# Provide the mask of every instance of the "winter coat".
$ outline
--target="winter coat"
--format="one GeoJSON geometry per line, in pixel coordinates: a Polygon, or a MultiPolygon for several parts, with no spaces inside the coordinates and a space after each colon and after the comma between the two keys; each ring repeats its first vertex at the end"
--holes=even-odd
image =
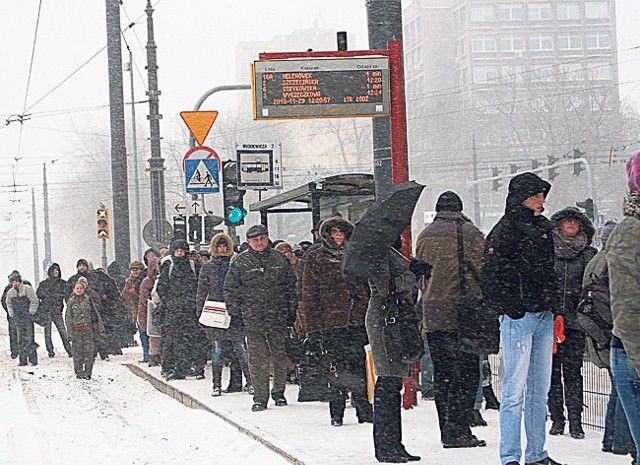
{"type": "MultiPolygon", "coordinates": [[[[225,302],[224,289],[224,283],[233,253],[231,237],[223,233],[217,233],[211,241],[214,245],[220,238],[224,237],[229,244],[228,251],[225,255],[221,255],[215,250],[211,251],[211,260],[203,265],[199,276],[196,301],[196,315],[200,317],[206,300],[225,302]]],[[[228,329],[206,327],[205,330],[208,338],[218,340],[229,340],[231,341],[244,339],[244,329],[241,319],[236,319],[232,318],[228,329]]]]}
{"type": "Polygon", "coordinates": [[[460,295],[457,225],[462,223],[462,232],[464,252],[464,262],[467,267],[464,275],[466,298],[470,300],[482,297],[482,293],[478,279],[484,243],[484,236],[469,219],[454,212],[440,211],[430,225],[421,232],[417,239],[416,258],[427,262],[433,266],[430,280],[421,280],[423,319],[425,332],[445,331],[456,332],[458,328],[458,306],[460,295]]]}
{"type": "Polygon", "coordinates": [[[18,288],[11,287],[7,292],[5,299],[7,306],[7,311],[10,317],[15,317],[14,311],[17,310],[14,306],[14,300],[26,297],[28,300],[28,312],[32,317],[36,313],[38,306],[38,299],[36,293],[31,285],[23,281],[18,288]]]}
{"type": "Polygon", "coordinates": [[[140,331],[150,334],[154,329],[153,333],[159,335],[159,328],[148,328],[148,302],[151,297],[151,293],[157,275],[159,258],[151,257],[148,261],[147,276],[140,282],[138,301],[138,314],[137,314],[140,331]]]}
{"type": "Polygon", "coordinates": [[[331,229],[338,226],[345,234],[345,242],[354,229],[353,224],[341,217],[333,217],[322,223],[320,230],[322,246],[308,254],[304,269],[302,289],[302,303],[300,311],[300,317],[304,333],[308,334],[332,328],[342,328],[350,324],[355,326],[364,325],[365,317],[368,305],[369,293],[364,286],[359,289],[352,300],[340,270],[341,259],[344,253],[344,246],[338,246],[331,236],[331,229]]]}
{"type": "Polygon", "coordinates": [[[516,319],[523,317],[526,312],[552,311],[557,314],[561,309],[558,298],[557,283],[554,267],[554,248],[551,223],[545,216],[535,216],[533,211],[521,205],[524,200],[540,192],[547,193],[551,185],[532,173],[525,173],[512,179],[506,203],[505,213],[486,238],[481,267],[481,276],[484,298],[488,305],[493,305],[496,311],[516,319]]]}
{"type": "Polygon", "coordinates": [[[100,281],[98,277],[94,271],[89,271],[89,270],[83,273],[78,272],[69,278],[66,283],[65,295],[67,301],[73,294],[73,287],[80,277],[85,277],[87,280],[90,288],[100,296],[102,295],[102,286],[100,285],[100,281]]]}
{"type": "Polygon", "coordinates": [[[570,218],[578,220],[581,225],[579,234],[586,236],[586,243],[574,257],[564,257],[556,245],[555,250],[555,261],[554,268],[556,273],[560,305],[564,320],[564,329],[578,330],[583,331],[577,319],[577,308],[582,290],[582,283],[586,266],[596,254],[597,250],[591,244],[595,229],[587,216],[575,207],[568,207],[554,214],[551,218],[554,229],[559,232],[560,224],[563,220],[570,218]]]}
{"type": "Polygon", "coordinates": [[[60,278],[61,272],[56,279],[53,275],[53,270],[57,268],[60,272],[60,268],[57,263],[53,263],[49,268],[47,272],[48,278],[42,281],[38,286],[36,293],[41,305],[45,311],[51,314],[56,313],[61,315],[64,307],[64,301],[67,284],[65,280],[60,278]]]}
{"type": "Polygon", "coordinates": [[[67,303],[67,309],[65,313],[65,322],[66,326],[71,333],[75,330],[97,329],[97,332],[104,333],[104,326],[100,315],[94,303],[90,297],[86,295],[80,296],[73,295],[67,303]]]}
{"type": "Polygon", "coordinates": [[[231,263],[225,279],[224,288],[224,296],[228,311],[232,319],[237,318],[243,321],[246,332],[266,333],[272,330],[281,330],[294,325],[297,300],[295,289],[296,279],[293,269],[284,254],[270,247],[260,252],[249,248],[238,255],[231,263]]]}
{"type": "Polygon", "coordinates": [[[607,255],[606,257],[609,274],[612,318],[613,316],[613,335],[621,340],[626,353],[638,373],[640,373],[640,230],[640,193],[630,193],[625,199],[623,207],[624,218],[616,227],[606,244],[607,255]]]}
{"type": "Polygon", "coordinates": [[[377,275],[369,278],[369,284],[371,291],[371,295],[366,316],[366,328],[373,357],[376,375],[391,377],[409,377],[411,370],[410,365],[399,362],[391,362],[386,355],[382,331],[384,317],[386,312],[383,312],[382,306],[387,302],[389,291],[389,281],[394,280],[399,299],[406,298],[410,300],[407,296],[413,293],[416,283],[416,278],[407,268],[405,259],[397,252],[389,247],[388,256],[388,261],[385,267],[379,270],[377,275]]]}
{"type": "Polygon", "coordinates": [[[192,323],[194,328],[196,328],[196,295],[198,279],[199,264],[195,262],[195,274],[190,263],[190,259],[186,256],[181,257],[169,256],[162,260],[161,264],[159,280],[157,286],[157,291],[162,301],[162,305],[166,306],[166,323],[168,326],[192,323]],[[170,266],[173,261],[173,267],[170,266]]]}

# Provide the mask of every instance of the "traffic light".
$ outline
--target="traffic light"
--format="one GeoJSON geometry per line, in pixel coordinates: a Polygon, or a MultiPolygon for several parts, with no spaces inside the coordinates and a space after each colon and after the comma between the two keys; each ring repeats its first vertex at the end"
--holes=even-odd
{"type": "MultiPolygon", "coordinates": [[[[585,168],[582,167],[582,163],[581,162],[579,163],[574,163],[573,168],[574,166],[574,170],[573,174],[577,176],[579,176],[582,170],[583,172],[585,168]]],[[[577,148],[576,147],[573,151],[573,158],[576,159],[583,158],[584,154],[586,153],[581,151],[577,148]]]]}
{"type": "Polygon", "coordinates": [[[518,168],[517,164],[513,163],[511,163],[510,166],[510,173],[512,174],[516,174],[518,172],[518,168]]]}
{"type": "Polygon", "coordinates": [[[216,226],[217,226],[223,222],[223,218],[213,215],[208,215],[204,217],[204,242],[206,243],[210,242],[211,239],[216,233],[221,231],[216,230],[216,226]]]}
{"type": "Polygon", "coordinates": [[[196,214],[194,215],[190,215],[188,219],[188,226],[187,230],[188,234],[188,242],[195,244],[200,244],[203,239],[203,216],[196,214]]]}
{"type": "Polygon", "coordinates": [[[237,184],[236,161],[227,160],[222,163],[223,185],[224,223],[228,226],[236,226],[244,224],[244,218],[248,215],[243,203],[243,198],[245,194],[245,190],[238,189],[237,184]]]}
{"type": "Polygon", "coordinates": [[[109,209],[102,207],[97,209],[96,213],[97,227],[97,239],[109,239],[109,209]]]}
{"type": "Polygon", "coordinates": [[[186,217],[181,215],[173,217],[173,240],[179,239],[183,240],[187,240],[187,236],[186,217]]]}
{"type": "MultiPolygon", "coordinates": [[[[496,179],[492,181],[493,185],[492,190],[494,191],[498,191],[503,184],[500,180],[496,179]]],[[[492,168],[492,177],[494,177],[498,176],[502,172],[497,168],[492,168]]]]}
{"type": "MultiPolygon", "coordinates": [[[[549,181],[552,181],[559,175],[557,166],[554,168],[549,168],[548,173],[548,177],[549,181]]],[[[557,161],[557,158],[552,155],[547,155],[548,161],[548,165],[550,166],[554,165],[557,161]]]]}
{"type": "Polygon", "coordinates": [[[537,160],[533,159],[531,159],[531,160],[532,168],[530,169],[535,170],[542,164],[537,160]]]}
{"type": "Polygon", "coordinates": [[[593,221],[595,221],[596,214],[594,200],[588,197],[585,201],[581,202],[576,202],[576,205],[581,208],[585,210],[585,214],[593,221]]]}

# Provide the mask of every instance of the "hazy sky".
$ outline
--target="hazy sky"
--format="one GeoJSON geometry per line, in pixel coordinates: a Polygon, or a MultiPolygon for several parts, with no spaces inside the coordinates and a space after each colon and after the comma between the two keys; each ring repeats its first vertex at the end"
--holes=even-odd
{"type": "MultiPolygon", "coordinates": [[[[21,246],[17,265],[31,270],[31,219],[24,213],[31,208],[30,188],[35,186],[37,199],[41,200],[42,162],[59,160],[49,167],[52,197],[69,199],[70,205],[82,201],[82,184],[74,189],[56,183],[56,174],[73,171],[74,158],[85,148],[78,147],[79,133],[94,134],[108,142],[108,101],[105,8],[104,0],[43,0],[33,63],[31,59],[39,0],[0,0],[0,210],[0,259],[9,268],[14,257],[12,238],[19,237],[21,246]],[[26,111],[32,117],[22,125],[15,123],[3,127],[6,119],[26,111]],[[17,187],[14,194],[12,184],[15,171],[17,187]]],[[[232,1],[198,0],[153,0],[156,41],[158,49],[160,108],[163,115],[162,134],[168,137],[183,130],[177,113],[190,109],[205,90],[217,85],[239,83],[236,77],[235,46],[238,41],[266,40],[317,24],[330,29],[347,31],[356,39],[349,44],[351,49],[368,47],[365,0],[240,0],[232,1]]],[[[640,110],[640,49],[628,50],[640,44],[640,10],[637,0],[618,0],[617,4],[620,81],[629,83],[621,88],[620,97],[640,110]]],[[[122,34],[132,49],[135,68],[136,100],[145,100],[146,76],[144,46],[147,42],[145,0],[123,0],[122,24],[136,23],[122,34]]],[[[228,96],[209,99],[204,109],[218,109],[224,119],[224,108],[236,103],[228,96]]],[[[146,125],[147,105],[139,105],[138,122],[146,125]]],[[[124,99],[129,101],[129,75],[125,72],[124,99]]],[[[91,188],[91,180],[87,180],[86,188],[91,188]]],[[[146,147],[140,147],[146,158],[146,147]]]]}

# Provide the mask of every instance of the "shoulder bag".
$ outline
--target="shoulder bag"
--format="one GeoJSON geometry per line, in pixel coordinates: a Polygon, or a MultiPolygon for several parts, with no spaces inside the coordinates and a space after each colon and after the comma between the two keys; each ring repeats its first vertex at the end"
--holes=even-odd
{"type": "Polygon", "coordinates": [[[421,359],[424,352],[424,344],[418,328],[418,319],[414,307],[408,302],[398,296],[395,285],[395,281],[392,278],[389,283],[389,293],[386,302],[382,304],[382,312],[383,316],[382,327],[382,333],[385,352],[390,362],[397,363],[403,363],[409,365],[421,359]]]}
{"type": "Polygon", "coordinates": [[[201,324],[208,327],[226,329],[230,327],[231,318],[227,311],[225,302],[206,300],[199,321],[201,324]]]}

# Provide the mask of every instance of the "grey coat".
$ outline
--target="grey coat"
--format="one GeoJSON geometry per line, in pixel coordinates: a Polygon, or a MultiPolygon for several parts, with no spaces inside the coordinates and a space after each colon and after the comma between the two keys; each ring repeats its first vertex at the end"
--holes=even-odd
{"type": "Polygon", "coordinates": [[[391,362],[386,355],[383,341],[382,328],[384,316],[382,306],[386,302],[389,289],[389,280],[394,278],[398,296],[412,292],[416,284],[416,278],[407,268],[405,259],[397,252],[390,248],[388,254],[388,266],[379,270],[377,275],[369,278],[369,284],[371,292],[365,323],[373,357],[376,375],[390,377],[406,377],[410,376],[411,369],[410,365],[399,362],[391,362]]]}

